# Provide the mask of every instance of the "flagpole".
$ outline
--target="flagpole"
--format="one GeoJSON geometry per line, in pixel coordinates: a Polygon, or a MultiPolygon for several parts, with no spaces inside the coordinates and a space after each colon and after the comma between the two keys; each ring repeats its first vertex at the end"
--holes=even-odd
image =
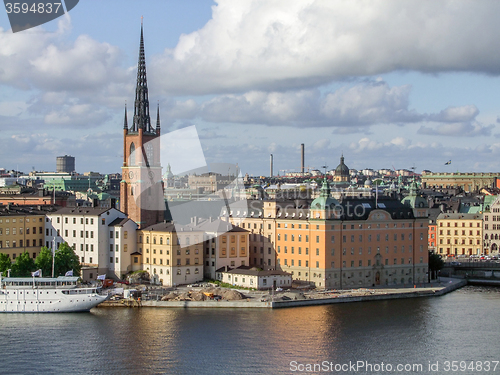
{"type": "Polygon", "coordinates": [[[53,255],[52,260],[52,278],[54,278],[54,271],[55,255],[55,236],[53,240],[53,244],[52,255],[53,255]]]}

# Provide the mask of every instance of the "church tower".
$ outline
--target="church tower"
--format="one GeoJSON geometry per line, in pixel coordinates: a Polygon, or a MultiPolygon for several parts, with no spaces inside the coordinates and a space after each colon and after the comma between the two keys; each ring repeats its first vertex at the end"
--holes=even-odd
{"type": "Polygon", "coordinates": [[[124,138],[123,151],[122,180],[120,186],[120,209],[141,228],[163,221],[165,206],[163,195],[162,177],[160,159],[160,117],[158,104],[156,128],[151,126],[146,70],[143,33],[143,27],[141,22],[141,32],[133,121],[130,127],[128,125],[126,105],[123,129],[124,138]]]}

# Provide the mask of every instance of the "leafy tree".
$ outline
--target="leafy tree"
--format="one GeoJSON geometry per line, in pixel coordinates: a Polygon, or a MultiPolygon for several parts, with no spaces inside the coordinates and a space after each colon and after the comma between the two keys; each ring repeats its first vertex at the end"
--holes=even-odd
{"type": "Polygon", "coordinates": [[[27,251],[26,251],[17,257],[14,264],[12,264],[12,277],[31,277],[31,272],[35,270],[35,263],[33,259],[32,259],[27,251]]]}
{"type": "Polygon", "coordinates": [[[444,266],[444,262],[438,254],[431,252],[433,253],[429,253],[429,266],[430,274],[432,275],[432,279],[436,279],[437,275],[437,272],[443,268],[444,266]]]}
{"type": "Polygon", "coordinates": [[[8,255],[4,253],[0,253],[0,271],[4,277],[7,276],[7,270],[12,268],[12,262],[9,256],[10,255],[8,255]]]}
{"type": "Polygon", "coordinates": [[[47,248],[48,247],[42,247],[40,252],[38,256],[36,257],[35,262],[36,269],[41,269],[42,271],[42,276],[47,277],[51,276],[52,272],[52,253],[51,249],[47,248]]]}
{"type": "Polygon", "coordinates": [[[73,270],[73,276],[80,276],[81,267],[79,257],[75,253],[72,247],[71,247],[65,242],[59,246],[55,253],[55,269],[54,276],[56,277],[64,274],[68,271],[73,270]]]}

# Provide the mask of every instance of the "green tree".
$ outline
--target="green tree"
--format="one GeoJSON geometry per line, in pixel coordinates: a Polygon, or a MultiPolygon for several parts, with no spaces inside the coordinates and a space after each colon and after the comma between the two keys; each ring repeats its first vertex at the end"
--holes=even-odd
{"type": "Polygon", "coordinates": [[[73,276],[80,276],[81,268],[79,257],[75,253],[72,247],[71,247],[65,242],[59,246],[55,253],[55,267],[54,276],[64,276],[67,271],[73,270],[73,276]]]}
{"type": "Polygon", "coordinates": [[[438,254],[432,252],[430,253],[429,254],[429,267],[430,275],[432,279],[436,279],[437,277],[437,272],[443,268],[444,266],[444,262],[438,254]]]}
{"type": "Polygon", "coordinates": [[[9,256],[10,255],[8,255],[4,253],[0,253],[0,272],[2,272],[2,274],[5,278],[7,275],[7,270],[12,268],[12,262],[9,256]]]}
{"type": "Polygon", "coordinates": [[[41,269],[42,271],[42,276],[46,277],[50,277],[52,273],[52,253],[51,249],[47,248],[48,247],[42,247],[40,252],[38,256],[36,257],[35,262],[36,269],[41,269]]]}
{"type": "Polygon", "coordinates": [[[35,263],[33,259],[32,259],[27,251],[18,256],[15,261],[12,265],[12,277],[30,277],[32,272],[35,270],[35,263]]]}

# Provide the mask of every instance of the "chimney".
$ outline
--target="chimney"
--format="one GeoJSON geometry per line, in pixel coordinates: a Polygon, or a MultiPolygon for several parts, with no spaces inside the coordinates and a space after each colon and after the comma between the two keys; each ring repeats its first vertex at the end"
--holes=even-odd
{"type": "Polygon", "coordinates": [[[304,175],[305,169],[305,164],[304,147],[304,143],[302,143],[301,146],[301,171],[302,175],[304,175]]]}
{"type": "Polygon", "coordinates": [[[270,154],[270,177],[273,177],[273,154],[270,154]]]}

